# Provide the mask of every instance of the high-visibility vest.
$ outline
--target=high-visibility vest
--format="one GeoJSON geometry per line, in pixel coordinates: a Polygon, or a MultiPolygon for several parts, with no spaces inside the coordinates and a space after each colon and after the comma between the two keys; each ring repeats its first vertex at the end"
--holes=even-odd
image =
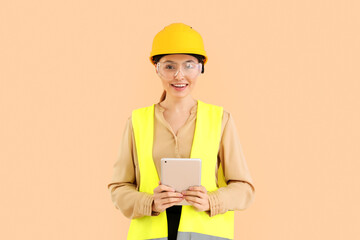
{"type": "MultiPolygon", "coordinates": [[[[196,124],[190,158],[199,158],[202,160],[201,183],[208,191],[214,191],[218,189],[215,173],[218,153],[221,135],[221,127],[223,112],[223,108],[198,101],[196,124]]],[[[132,121],[139,166],[140,178],[140,182],[139,191],[153,194],[153,190],[158,186],[159,178],[153,159],[154,118],[154,104],[153,106],[138,109],[133,111],[132,116],[132,121]]],[[[234,212],[230,211],[210,217],[207,212],[200,212],[190,205],[183,205],[178,231],[178,240],[193,239],[233,239],[234,233],[234,212]]],[[[166,240],[168,235],[166,211],[164,211],[157,216],[145,216],[140,218],[132,219],[128,234],[128,240],[143,240],[147,239],[166,240]]],[[[219,187],[226,185],[221,165],[218,172],[218,183],[219,187]]]]}

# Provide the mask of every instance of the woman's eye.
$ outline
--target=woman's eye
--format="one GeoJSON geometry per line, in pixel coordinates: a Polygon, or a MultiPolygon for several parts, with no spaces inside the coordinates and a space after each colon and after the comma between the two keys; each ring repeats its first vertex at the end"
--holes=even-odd
{"type": "Polygon", "coordinates": [[[194,64],[188,63],[185,65],[186,70],[187,69],[191,69],[195,67],[194,64]]]}
{"type": "Polygon", "coordinates": [[[167,65],[166,64],[165,69],[168,69],[171,70],[176,68],[172,65],[167,65]]]}

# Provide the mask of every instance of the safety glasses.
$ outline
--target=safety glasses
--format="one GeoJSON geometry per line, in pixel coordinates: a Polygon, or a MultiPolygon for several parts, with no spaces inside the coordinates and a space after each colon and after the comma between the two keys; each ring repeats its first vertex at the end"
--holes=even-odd
{"type": "Polygon", "coordinates": [[[173,80],[181,71],[181,74],[185,77],[191,78],[195,78],[201,73],[202,65],[201,63],[195,63],[192,61],[188,61],[184,62],[181,64],[174,62],[170,61],[167,61],[163,62],[158,62],[157,65],[157,70],[158,74],[162,76],[164,79],[169,80],[173,80]]]}

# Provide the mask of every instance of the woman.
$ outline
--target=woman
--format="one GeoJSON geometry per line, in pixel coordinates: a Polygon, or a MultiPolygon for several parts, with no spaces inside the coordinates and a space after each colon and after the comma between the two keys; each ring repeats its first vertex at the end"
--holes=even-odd
{"type": "Polygon", "coordinates": [[[112,181],[108,186],[115,206],[122,211],[125,216],[132,219],[127,239],[233,239],[234,229],[234,210],[242,210],[248,207],[254,198],[254,188],[241,148],[236,132],[234,122],[230,114],[221,107],[204,103],[194,99],[191,93],[195,86],[200,73],[204,73],[204,64],[208,61],[201,36],[189,26],[181,23],[175,23],[166,27],[155,36],[150,57],[151,62],[155,65],[155,69],[163,85],[164,91],[159,103],[148,107],[135,110],[127,122],[118,159],[114,166],[114,173],[112,181]],[[191,187],[186,191],[179,193],[159,182],[160,170],[160,159],[165,157],[172,158],[182,158],[197,157],[202,159],[202,185],[197,187],[191,187]],[[191,205],[185,206],[177,206],[184,199],[191,205]]]}

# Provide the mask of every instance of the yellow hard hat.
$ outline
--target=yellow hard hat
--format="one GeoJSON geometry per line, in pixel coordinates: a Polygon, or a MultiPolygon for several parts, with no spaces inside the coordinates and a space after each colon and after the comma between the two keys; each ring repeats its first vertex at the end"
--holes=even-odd
{"type": "Polygon", "coordinates": [[[196,54],[204,56],[204,65],[207,60],[207,56],[204,47],[203,40],[200,34],[189,26],[182,23],[174,23],[167,26],[156,35],[153,41],[152,50],[150,54],[150,60],[154,65],[153,56],[157,55],[168,54],[196,54]]]}

